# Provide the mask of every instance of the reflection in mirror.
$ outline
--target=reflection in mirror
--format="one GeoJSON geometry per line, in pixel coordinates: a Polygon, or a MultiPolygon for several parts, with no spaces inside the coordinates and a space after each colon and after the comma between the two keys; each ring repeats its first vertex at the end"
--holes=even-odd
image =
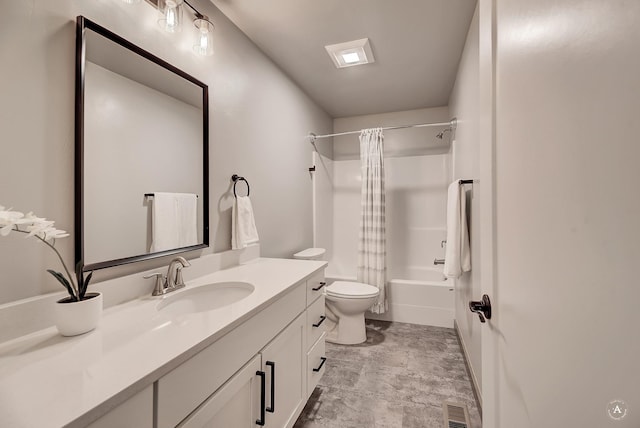
{"type": "Polygon", "coordinates": [[[76,105],[76,261],[83,260],[87,271],[191,250],[208,246],[208,103],[207,85],[83,17],[78,17],[76,105]]]}

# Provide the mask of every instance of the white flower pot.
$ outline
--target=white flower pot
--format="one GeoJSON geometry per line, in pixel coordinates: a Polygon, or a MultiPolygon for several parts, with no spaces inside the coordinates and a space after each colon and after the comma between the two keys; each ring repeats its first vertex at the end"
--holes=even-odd
{"type": "Polygon", "coordinates": [[[90,331],[96,328],[99,323],[102,314],[103,306],[103,297],[101,293],[86,293],[85,300],[79,301],[69,301],[70,298],[65,298],[56,302],[54,316],[56,327],[62,336],[76,336],[90,331]]]}

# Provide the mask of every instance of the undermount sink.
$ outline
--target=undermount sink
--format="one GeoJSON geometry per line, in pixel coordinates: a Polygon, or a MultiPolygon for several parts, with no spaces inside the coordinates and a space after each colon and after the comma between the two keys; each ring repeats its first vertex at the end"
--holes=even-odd
{"type": "Polygon", "coordinates": [[[174,295],[168,295],[158,304],[157,309],[162,313],[172,315],[180,315],[208,311],[224,307],[240,301],[250,295],[255,289],[254,285],[244,282],[221,282],[217,283],[212,283],[183,290],[178,292],[174,295]]]}

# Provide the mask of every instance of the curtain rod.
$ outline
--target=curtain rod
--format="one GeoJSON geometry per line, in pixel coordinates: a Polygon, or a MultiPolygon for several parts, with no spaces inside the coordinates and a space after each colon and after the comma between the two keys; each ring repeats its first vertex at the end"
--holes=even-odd
{"type": "MultiPolygon", "coordinates": [[[[457,125],[457,119],[453,117],[449,122],[431,123],[416,124],[384,127],[383,126],[382,130],[390,130],[410,128],[428,127],[435,126],[447,126],[448,124],[450,130],[454,130],[457,125]]],[[[308,137],[311,143],[315,142],[316,139],[321,138],[326,138],[330,137],[346,135],[354,134],[358,134],[363,130],[358,130],[356,131],[350,131],[338,133],[329,134],[321,135],[317,135],[311,132],[309,133],[308,137]]]]}

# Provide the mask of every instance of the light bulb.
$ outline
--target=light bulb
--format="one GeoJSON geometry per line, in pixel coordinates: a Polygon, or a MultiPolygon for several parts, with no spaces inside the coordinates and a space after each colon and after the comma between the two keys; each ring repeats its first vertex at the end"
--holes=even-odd
{"type": "Polygon", "coordinates": [[[205,17],[194,20],[194,24],[199,31],[197,33],[196,43],[192,46],[195,53],[205,56],[209,56],[213,54],[213,33],[214,25],[205,17]]]}
{"type": "Polygon", "coordinates": [[[161,16],[158,22],[165,31],[172,33],[180,31],[180,29],[182,18],[182,6],[183,0],[158,0],[158,9],[161,15],[161,16]]]}
{"type": "Polygon", "coordinates": [[[199,48],[202,50],[207,50],[209,42],[208,41],[208,35],[209,37],[208,31],[205,31],[201,30],[199,48]]]}
{"type": "Polygon", "coordinates": [[[176,12],[175,8],[168,8],[166,14],[166,19],[167,27],[175,27],[177,23],[176,12]]]}

